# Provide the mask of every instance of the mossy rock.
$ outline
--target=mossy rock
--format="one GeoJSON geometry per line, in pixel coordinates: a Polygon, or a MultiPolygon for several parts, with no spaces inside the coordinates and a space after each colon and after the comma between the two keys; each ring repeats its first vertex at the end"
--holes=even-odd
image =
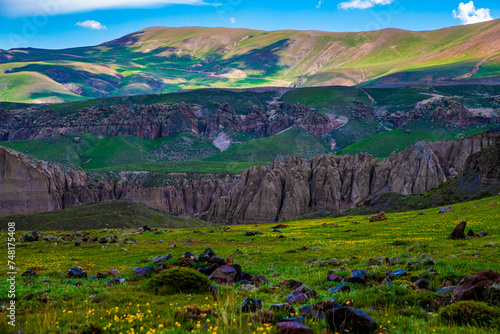
{"type": "Polygon", "coordinates": [[[490,306],[484,302],[470,301],[461,301],[447,306],[440,311],[440,315],[443,320],[455,323],[460,325],[464,325],[468,324],[473,325],[487,326],[491,324],[500,317],[500,310],[490,306]]]}
{"type": "Polygon", "coordinates": [[[207,277],[199,272],[193,269],[181,267],[173,267],[164,271],[158,275],[153,277],[146,285],[146,289],[156,294],[163,295],[167,295],[179,293],[205,293],[209,292],[211,284],[207,277]]]}

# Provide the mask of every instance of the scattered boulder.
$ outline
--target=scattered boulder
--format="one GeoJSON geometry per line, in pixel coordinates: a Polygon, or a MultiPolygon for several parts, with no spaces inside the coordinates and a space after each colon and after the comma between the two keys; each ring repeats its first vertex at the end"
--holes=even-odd
{"type": "Polygon", "coordinates": [[[371,333],[378,329],[378,325],[371,317],[361,310],[346,306],[329,310],[326,316],[331,331],[335,333],[343,333],[347,331],[353,334],[360,334],[371,333]]]}
{"type": "Polygon", "coordinates": [[[124,244],[137,244],[137,241],[135,239],[131,238],[125,238],[123,241],[124,244]]]}
{"type": "Polygon", "coordinates": [[[133,270],[137,277],[141,277],[146,275],[155,271],[155,270],[154,266],[150,265],[152,266],[134,268],[133,270]]]}
{"type": "Polygon", "coordinates": [[[335,258],[331,258],[333,259],[329,259],[327,262],[328,265],[331,266],[335,266],[333,267],[340,266],[340,262],[335,258]]]}
{"type": "Polygon", "coordinates": [[[340,277],[336,275],[328,275],[327,280],[327,282],[340,282],[340,277]]]}
{"type": "Polygon", "coordinates": [[[271,311],[276,312],[286,311],[289,314],[295,314],[295,307],[291,304],[287,303],[284,303],[280,304],[276,304],[270,305],[268,309],[271,311]]]}
{"type": "Polygon", "coordinates": [[[158,257],[154,260],[154,264],[158,266],[161,266],[164,262],[173,258],[171,254],[169,253],[164,256],[158,257]]]}
{"type": "Polygon", "coordinates": [[[283,322],[279,322],[277,325],[277,334],[313,334],[313,332],[312,328],[308,327],[305,326],[296,322],[289,321],[285,321],[283,322]]]}
{"type": "Polygon", "coordinates": [[[472,237],[476,236],[475,235],[475,234],[472,229],[469,229],[468,234],[467,232],[467,236],[472,237]]]}
{"type": "Polygon", "coordinates": [[[236,269],[234,267],[226,265],[223,265],[215,270],[212,274],[209,275],[209,279],[214,281],[219,284],[226,284],[235,282],[235,279],[238,273],[236,269]]]}
{"type": "Polygon", "coordinates": [[[68,276],[74,278],[85,278],[87,277],[87,273],[82,267],[78,266],[68,269],[68,276]]]}
{"type": "Polygon", "coordinates": [[[440,208],[438,213],[441,214],[446,213],[450,213],[454,211],[453,207],[449,206],[444,206],[440,208]]]}
{"type": "Polygon", "coordinates": [[[495,272],[491,270],[486,270],[480,272],[473,276],[464,277],[455,288],[453,292],[452,298],[452,302],[455,302],[467,300],[473,300],[484,301],[484,290],[488,287],[500,282],[500,274],[495,272]]]}
{"type": "Polygon", "coordinates": [[[417,257],[417,262],[418,262],[422,265],[435,265],[435,261],[428,255],[424,253],[417,257]]]}
{"type": "Polygon", "coordinates": [[[357,269],[353,269],[351,272],[351,278],[350,276],[349,281],[350,283],[361,284],[366,284],[365,276],[361,270],[357,269]]]}
{"type": "Polygon", "coordinates": [[[464,220],[457,225],[455,227],[449,236],[448,239],[455,240],[465,239],[465,233],[466,223],[464,220]]]}
{"type": "Polygon", "coordinates": [[[255,233],[250,231],[247,231],[244,236],[248,237],[251,236],[255,236],[255,233]]]}
{"type": "Polygon", "coordinates": [[[420,289],[424,289],[424,290],[429,288],[430,286],[430,281],[428,279],[424,278],[421,278],[414,282],[414,285],[420,289]]]}
{"type": "Polygon", "coordinates": [[[248,313],[252,313],[262,309],[262,302],[260,299],[246,298],[242,303],[240,308],[241,310],[241,312],[248,313]]]}
{"type": "Polygon", "coordinates": [[[404,276],[406,275],[406,271],[403,269],[400,269],[390,272],[389,276],[393,277],[404,276]]]}
{"type": "Polygon", "coordinates": [[[383,211],[378,214],[372,216],[369,221],[372,222],[384,221],[387,220],[386,216],[384,211],[383,211]]]}
{"type": "Polygon", "coordinates": [[[306,300],[319,298],[319,296],[316,291],[305,285],[301,285],[300,287],[295,290],[288,296],[284,299],[289,303],[296,303],[306,301],[306,300]]]}

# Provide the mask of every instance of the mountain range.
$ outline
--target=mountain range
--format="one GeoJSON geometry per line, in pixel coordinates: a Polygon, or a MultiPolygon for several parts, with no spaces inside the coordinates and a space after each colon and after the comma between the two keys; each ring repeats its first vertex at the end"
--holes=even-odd
{"type": "Polygon", "coordinates": [[[336,85],[345,86],[398,87],[408,85],[446,85],[472,83],[493,84],[500,82],[500,19],[488,22],[429,31],[416,32],[394,29],[354,33],[286,30],[273,32],[244,29],[185,27],[175,28],[151,27],[96,46],[57,50],[49,50],[28,48],[22,49],[0,50],[0,100],[12,102],[49,103],[75,101],[111,96],[164,93],[195,88],[245,88],[270,86],[289,87],[303,87],[336,85]]]}

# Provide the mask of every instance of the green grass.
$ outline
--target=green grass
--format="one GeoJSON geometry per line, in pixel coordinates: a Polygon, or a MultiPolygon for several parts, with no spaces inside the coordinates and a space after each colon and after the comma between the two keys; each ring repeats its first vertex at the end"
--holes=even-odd
{"type": "Polygon", "coordinates": [[[318,154],[328,153],[329,150],[325,143],[306,130],[299,127],[294,127],[279,134],[267,137],[251,140],[230,148],[228,150],[204,159],[204,161],[219,162],[225,162],[238,161],[242,162],[284,160],[293,154],[306,158],[310,158],[318,154]]]}
{"type": "MultiPolygon", "coordinates": [[[[500,241],[500,205],[487,205],[500,197],[495,197],[455,205],[452,213],[438,215],[438,208],[426,210],[426,215],[409,212],[387,214],[388,221],[369,223],[369,216],[356,216],[295,221],[287,222],[288,227],[282,229],[285,238],[280,239],[271,230],[272,225],[219,227],[202,227],[194,229],[160,229],[158,234],[151,232],[140,233],[136,230],[84,230],[91,237],[130,234],[117,237],[121,240],[132,235],[138,244],[103,245],[90,243],[77,247],[62,238],[67,232],[48,232],[59,241],[20,243],[16,250],[16,262],[20,273],[30,267],[34,267],[39,277],[16,277],[16,329],[35,334],[68,333],[80,333],[91,324],[107,333],[144,333],[152,329],[159,333],[188,333],[197,328],[197,324],[212,326],[210,332],[229,334],[275,333],[276,327],[273,323],[267,330],[260,324],[252,320],[252,315],[241,313],[239,307],[244,298],[261,298],[264,308],[283,301],[291,290],[279,288],[279,283],[286,279],[299,280],[319,293],[320,298],[311,302],[321,301],[335,297],[339,303],[352,298],[355,307],[367,311],[379,325],[385,328],[383,333],[448,334],[498,334],[500,323],[494,322],[488,327],[473,325],[461,326],[439,316],[441,307],[433,291],[448,284],[457,284],[460,279],[486,269],[500,271],[499,245],[500,241]],[[150,293],[146,289],[149,278],[136,279],[129,268],[151,265],[155,257],[171,253],[174,259],[168,263],[177,262],[186,250],[199,255],[208,246],[224,259],[229,256],[251,275],[266,275],[271,282],[249,291],[233,286],[218,286],[220,295],[196,294],[174,294],[161,296],[150,293]],[[334,295],[326,291],[337,283],[326,282],[327,271],[334,268],[341,277],[350,276],[349,269],[367,269],[368,281],[367,286],[351,285],[351,292],[334,295]],[[128,282],[112,287],[99,280],[69,279],[64,271],[77,265],[82,266],[91,275],[117,268],[128,282]],[[488,231],[488,237],[454,241],[446,239],[454,226],[463,219],[475,232],[488,231]],[[430,255],[437,263],[432,266],[439,274],[429,274],[426,267],[409,269],[405,263],[419,256],[422,252],[430,255]],[[217,314],[192,321],[183,315],[184,306],[194,305],[212,309],[217,314]],[[393,282],[396,287],[377,289],[387,271],[405,268],[409,275],[393,282]],[[399,266],[382,265],[370,269],[367,260],[378,255],[384,257],[400,256],[404,262],[399,266]],[[411,289],[411,284],[422,276],[431,281],[431,291],[422,292],[411,289]],[[341,261],[342,268],[307,264],[310,259],[327,260],[333,257],[341,261]],[[247,230],[264,232],[262,236],[244,237],[247,230]],[[84,286],[68,284],[81,280],[84,286]],[[28,294],[34,295],[30,301],[23,298],[28,294]],[[182,245],[190,237],[189,245],[182,245]],[[47,296],[47,303],[39,301],[47,296]],[[238,248],[243,254],[234,254],[238,248]],[[277,272],[280,277],[270,277],[277,272]],[[306,244],[309,250],[301,249],[306,244]]],[[[309,319],[304,323],[318,333],[327,327],[326,322],[309,319]]],[[[0,322],[0,331],[8,333],[7,319],[4,310],[0,322]]],[[[0,280],[0,291],[4,297],[8,289],[7,280],[0,280]]],[[[5,275],[7,271],[4,258],[0,274],[5,275]]],[[[0,238],[5,239],[8,232],[2,231],[0,238]]],[[[15,235],[21,236],[22,224],[15,235]]],[[[295,304],[297,311],[304,303],[295,304]]]]}
{"type": "Polygon", "coordinates": [[[207,223],[191,217],[177,217],[154,210],[142,204],[128,201],[115,201],[111,202],[99,202],[89,203],[62,210],[39,214],[21,215],[0,218],[0,226],[4,227],[9,221],[15,221],[18,228],[26,231],[33,230],[87,230],[107,228],[137,228],[146,225],[151,227],[174,228],[187,228],[208,226],[207,223]]]}
{"type": "Polygon", "coordinates": [[[169,173],[227,173],[234,174],[239,173],[251,167],[266,164],[269,162],[260,162],[256,161],[246,162],[236,162],[230,161],[226,162],[222,161],[173,161],[169,162],[160,162],[140,163],[96,169],[100,171],[153,171],[169,173]]]}
{"type": "Polygon", "coordinates": [[[489,128],[489,125],[477,126],[472,126],[465,130],[459,128],[452,130],[443,127],[439,127],[438,123],[419,120],[410,123],[406,126],[398,128],[378,134],[357,142],[346,147],[339,151],[338,154],[343,155],[354,155],[358,153],[367,152],[378,158],[388,158],[393,151],[400,151],[420,140],[427,142],[434,142],[440,140],[454,140],[460,137],[464,137],[471,134],[483,132],[489,128]],[[404,130],[411,130],[410,134],[404,133],[404,130]]]}

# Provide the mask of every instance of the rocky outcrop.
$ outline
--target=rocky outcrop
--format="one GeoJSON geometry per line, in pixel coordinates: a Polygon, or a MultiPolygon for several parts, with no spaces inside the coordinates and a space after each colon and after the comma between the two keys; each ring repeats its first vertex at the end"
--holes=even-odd
{"type": "Polygon", "coordinates": [[[428,119],[437,122],[442,122],[450,126],[463,126],[485,124],[498,122],[500,118],[494,115],[490,117],[474,114],[461,103],[448,98],[444,98],[430,103],[419,106],[407,113],[403,113],[399,112],[388,115],[384,119],[392,123],[398,127],[402,126],[410,122],[420,119],[428,119]]]}
{"type": "Polygon", "coordinates": [[[135,180],[147,174],[138,172],[120,173],[115,181],[96,180],[81,170],[62,171],[58,166],[30,158],[20,153],[0,147],[0,216],[25,213],[35,213],[61,209],[88,202],[124,199],[141,202],[153,208],[181,215],[198,215],[202,218],[213,222],[229,224],[240,223],[256,223],[282,221],[320,210],[336,211],[344,210],[362,203],[369,197],[389,191],[406,195],[423,193],[442,184],[458,171],[475,168],[484,182],[491,180],[500,180],[500,152],[498,143],[490,148],[491,153],[486,158],[465,160],[463,151],[474,153],[490,142],[495,143],[495,134],[486,133],[482,136],[476,136],[451,142],[440,142],[432,144],[420,142],[399,153],[394,152],[389,158],[381,161],[368,154],[358,154],[354,156],[319,155],[309,160],[295,156],[263,166],[252,167],[237,176],[221,179],[185,180],[176,185],[169,185],[153,188],[145,187],[135,180]]]}
{"type": "Polygon", "coordinates": [[[334,121],[322,114],[301,104],[292,105],[276,104],[264,111],[259,107],[254,107],[249,115],[238,115],[229,104],[222,104],[215,112],[211,112],[198,105],[181,104],[172,104],[135,105],[131,106],[125,105],[84,108],[75,113],[65,116],[50,110],[35,108],[30,108],[13,111],[0,110],[0,141],[27,139],[37,139],[67,134],[90,133],[105,136],[130,135],[146,139],[154,139],[160,137],[165,137],[183,131],[192,131],[198,134],[211,134],[223,129],[251,132],[264,136],[273,135],[293,126],[299,126],[316,135],[322,134],[333,130],[338,126],[334,121]]]}

